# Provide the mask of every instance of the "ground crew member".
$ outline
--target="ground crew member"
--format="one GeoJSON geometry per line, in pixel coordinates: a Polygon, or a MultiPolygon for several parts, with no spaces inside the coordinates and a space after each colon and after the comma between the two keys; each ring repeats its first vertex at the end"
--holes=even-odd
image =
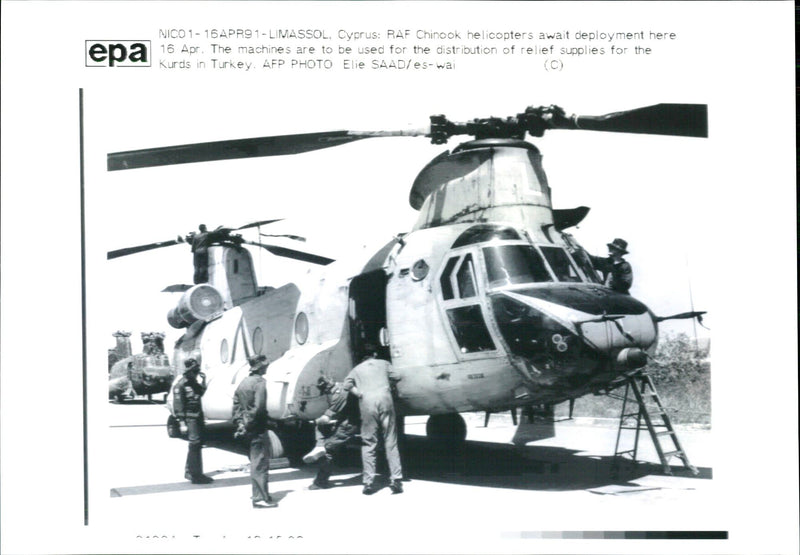
{"type": "Polygon", "coordinates": [[[616,237],[612,242],[607,244],[609,255],[608,257],[600,257],[589,255],[588,256],[595,268],[603,274],[605,285],[609,287],[613,290],[624,294],[628,294],[633,281],[633,272],[630,264],[621,257],[628,254],[626,241],[616,237]]]}
{"type": "Polygon", "coordinates": [[[173,406],[174,414],[181,424],[185,425],[189,444],[185,467],[185,478],[189,480],[194,484],[206,484],[212,482],[212,478],[203,474],[202,451],[202,443],[204,431],[204,417],[202,407],[202,397],[206,390],[205,376],[200,370],[199,363],[193,357],[184,361],[185,370],[182,377],[177,381],[173,388],[173,406]]]}
{"type": "Polygon", "coordinates": [[[277,507],[277,505],[269,494],[268,476],[271,453],[271,443],[268,433],[268,422],[266,382],[264,378],[268,365],[265,355],[250,356],[250,373],[239,385],[234,393],[233,418],[238,427],[234,437],[243,437],[249,441],[250,472],[252,485],[252,507],[257,508],[277,507]]]}
{"type": "Polygon", "coordinates": [[[304,457],[304,462],[311,463],[321,460],[320,467],[310,489],[324,489],[332,486],[329,480],[331,475],[331,467],[335,457],[350,445],[361,445],[358,436],[361,424],[358,398],[343,388],[341,384],[333,384],[329,382],[324,385],[331,396],[330,405],[323,415],[316,420],[316,425],[324,438],[323,449],[320,454],[316,449],[304,457]]]}
{"type": "Polygon", "coordinates": [[[373,351],[365,360],[352,369],[344,381],[344,389],[349,391],[359,399],[361,422],[363,479],[364,486],[363,493],[369,496],[377,491],[375,483],[376,455],[378,443],[382,438],[390,473],[390,488],[393,493],[402,493],[402,466],[397,442],[396,419],[389,378],[391,363],[376,358],[373,351]]]}

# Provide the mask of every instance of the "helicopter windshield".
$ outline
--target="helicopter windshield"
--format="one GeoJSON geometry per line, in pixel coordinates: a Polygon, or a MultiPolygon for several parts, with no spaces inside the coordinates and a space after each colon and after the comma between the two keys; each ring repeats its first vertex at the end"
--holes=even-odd
{"type": "Polygon", "coordinates": [[[516,245],[502,245],[483,248],[483,253],[486,264],[489,288],[535,282],[549,282],[553,281],[540,254],[530,245],[514,244],[516,245]]]}
{"type": "Polygon", "coordinates": [[[580,282],[581,279],[575,267],[571,261],[565,250],[559,247],[554,247],[542,246],[541,250],[559,282],[580,282]]]}

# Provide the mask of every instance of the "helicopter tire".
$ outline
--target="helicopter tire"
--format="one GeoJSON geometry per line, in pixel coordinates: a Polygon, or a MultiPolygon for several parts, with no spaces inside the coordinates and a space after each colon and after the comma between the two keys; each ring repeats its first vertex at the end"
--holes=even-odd
{"type": "Polygon", "coordinates": [[[428,419],[426,425],[426,434],[429,440],[437,445],[445,447],[454,448],[463,445],[466,439],[467,433],[466,423],[461,415],[457,413],[449,413],[447,414],[431,415],[428,419]]]}
{"type": "Polygon", "coordinates": [[[306,422],[296,421],[298,422],[278,423],[274,431],[274,437],[271,433],[273,457],[286,457],[292,467],[298,468],[303,465],[302,457],[309,452],[316,445],[316,430],[313,424],[306,422]]]}
{"type": "Polygon", "coordinates": [[[167,420],[167,433],[169,438],[178,439],[183,439],[180,427],[180,423],[174,416],[170,414],[167,420]]]}

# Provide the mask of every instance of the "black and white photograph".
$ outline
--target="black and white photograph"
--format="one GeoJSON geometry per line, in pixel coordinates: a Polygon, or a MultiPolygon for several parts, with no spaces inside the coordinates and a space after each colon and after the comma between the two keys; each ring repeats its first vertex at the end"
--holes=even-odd
{"type": "Polygon", "coordinates": [[[785,2],[700,3],[660,2],[5,2],[3,8],[2,429],[2,552],[16,553],[794,553],[798,549],[796,256],[796,199],[792,4],[785,2]]]}

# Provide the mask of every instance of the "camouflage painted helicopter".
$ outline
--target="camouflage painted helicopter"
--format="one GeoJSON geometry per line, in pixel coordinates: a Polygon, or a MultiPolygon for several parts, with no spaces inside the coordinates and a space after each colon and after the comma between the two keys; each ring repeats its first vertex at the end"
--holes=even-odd
{"type": "MultiPolygon", "coordinates": [[[[425,136],[438,146],[457,134],[475,138],[439,155],[423,168],[411,187],[409,201],[420,217],[412,229],[362,259],[336,260],[255,242],[241,241],[323,266],[304,281],[267,289],[257,286],[250,252],[241,245],[213,245],[208,250],[208,281],[187,289],[170,315],[170,324],[187,330],[175,345],[174,363],[180,368],[188,357],[198,358],[209,383],[203,404],[207,419],[230,420],[234,389],[247,374],[247,356],[257,353],[266,355],[270,363],[267,374],[269,414],[280,422],[278,433],[287,452],[302,452],[313,445],[313,428],[307,424],[328,406],[322,380],[339,381],[371,349],[392,363],[399,415],[429,415],[427,433],[431,439],[464,441],[467,427],[459,413],[470,411],[493,412],[537,405],[549,405],[614,388],[645,365],[657,342],[660,320],[699,317],[698,311],[659,318],[636,298],[607,289],[580,246],[566,230],[586,217],[588,207],[554,210],[539,150],[525,139],[526,134],[539,137],[550,128],[697,137],[707,137],[707,106],[692,104],[662,104],[600,116],[568,116],[560,107],[531,107],[514,117],[478,119],[460,124],[435,115],[424,129],[374,132],[336,131],[203,143],[110,153],[108,171],[218,160],[296,154],[375,137],[425,136]]],[[[109,253],[109,258],[135,252],[135,247],[109,253]]]]}
{"type": "Polygon", "coordinates": [[[170,365],[168,356],[164,350],[164,340],[165,334],[158,332],[142,332],[143,353],[132,354],[130,339],[130,332],[118,331],[113,334],[116,340],[116,347],[109,350],[109,399],[115,399],[120,402],[126,399],[131,399],[138,395],[146,395],[148,400],[152,400],[152,395],[163,393],[165,402],[171,385],[176,375],[175,369],[170,365]]]}

